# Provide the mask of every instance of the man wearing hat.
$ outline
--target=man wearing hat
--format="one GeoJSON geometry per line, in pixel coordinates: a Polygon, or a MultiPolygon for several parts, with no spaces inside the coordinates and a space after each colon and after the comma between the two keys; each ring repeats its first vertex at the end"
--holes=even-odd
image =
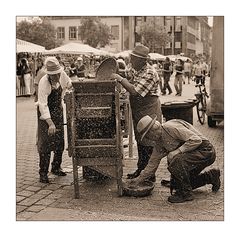
{"type": "Polygon", "coordinates": [[[85,64],[84,66],[82,57],[78,57],[77,60],[76,67],[77,77],[81,78],[85,77],[85,64]]]}
{"type": "MultiPolygon", "coordinates": [[[[129,96],[132,113],[133,123],[134,128],[135,138],[137,142],[138,154],[138,158],[137,169],[133,174],[128,174],[128,178],[131,179],[136,177],[140,175],[141,171],[145,168],[152,153],[154,144],[151,140],[145,139],[141,141],[139,132],[137,130],[137,124],[140,119],[145,115],[150,114],[157,114],[157,120],[161,122],[162,116],[161,109],[161,105],[159,97],[159,78],[157,73],[155,69],[147,63],[149,48],[141,44],[136,46],[130,54],[130,62],[132,66],[131,71],[131,75],[129,78],[129,80],[116,74],[112,76],[129,92],[130,96],[129,96]]],[[[153,173],[153,176],[149,178],[154,181],[156,176],[153,173]]]]}
{"type": "Polygon", "coordinates": [[[48,171],[51,153],[53,150],[54,155],[51,172],[58,176],[64,176],[67,174],[61,170],[62,155],[64,148],[64,139],[63,118],[63,114],[62,99],[67,89],[71,89],[71,81],[70,79],[63,70],[58,61],[55,57],[48,57],[45,62],[46,71],[46,75],[42,77],[39,82],[38,89],[38,144],[37,142],[40,161],[39,166],[40,182],[45,183],[49,183],[48,176],[48,171]]]}
{"type": "Polygon", "coordinates": [[[167,156],[168,169],[171,174],[171,186],[177,191],[167,199],[172,203],[179,203],[193,200],[192,190],[207,184],[212,184],[212,191],[217,192],[220,187],[220,169],[211,169],[208,171],[200,173],[202,170],[214,163],[216,156],[215,150],[213,146],[205,136],[204,136],[189,123],[180,119],[173,119],[161,124],[158,122],[156,116],[153,118],[146,114],[138,123],[136,128],[141,135],[141,140],[145,137],[156,142],[153,152],[148,164],[143,172],[135,179],[131,180],[128,185],[132,187],[136,187],[151,175],[155,174],[160,162],[163,157],[167,156]]]}

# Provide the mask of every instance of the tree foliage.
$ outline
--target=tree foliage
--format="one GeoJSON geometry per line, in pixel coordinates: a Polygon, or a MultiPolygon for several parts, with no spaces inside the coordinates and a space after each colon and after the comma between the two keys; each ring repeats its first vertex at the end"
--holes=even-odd
{"type": "Polygon", "coordinates": [[[142,37],[142,43],[148,46],[151,52],[155,52],[160,50],[161,48],[166,46],[168,44],[167,43],[171,42],[172,38],[171,37],[167,32],[167,31],[164,26],[157,24],[156,25],[154,21],[143,22],[140,28],[140,32],[139,32],[142,37]]]}
{"type": "Polygon", "coordinates": [[[81,21],[81,25],[79,28],[79,33],[82,41],[87,44],[95,48],[98,47],[103,47],[108,44],[109,44],[112,37],[109,26],[105,25],[107,24],[102,23],[98,17],[83,17],[81,21]]]}
{"type": "Polygon", "coordinates": [[[61,41],[57,40],[56,39],[56,31],[54,27],[50,22],[46,20],[42,21],[43,20],[39,20],[31,22],[23,21],[18,23],[17,25],[16,34],[17,38],[23,40],[43,46],[47,49],[51,49],[57,47],[61,45],[61,41]]]}

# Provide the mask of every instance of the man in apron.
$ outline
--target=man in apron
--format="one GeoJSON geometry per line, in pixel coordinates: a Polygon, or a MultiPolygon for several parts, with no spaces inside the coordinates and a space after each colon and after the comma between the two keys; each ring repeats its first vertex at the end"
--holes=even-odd
{"type": "Polygon", "coordinates": [[[38,88],[38,144],[37,142],[39,156],[40,160],[39,166],[40,182],[45,183],[49,183],[48,176],[48,171],[50,160],[51,155],[51,151],[53,151],[54,155],[51,172],[58,176],[64,176],[67,174],[61,170],[62,155],[64,148],[64,137],[62,97],[65,93],[66,89],[70,89],[72,85],[70,79],[63,70],[58,61],[55,57],[50,57],[45,60],[46,68],[46,75],[42,77],[39,83],[38,88]]]}
{"type": "MultiPolygon", "coordinates": [[[[140,136],[136,128],[139,120],[144,116],[148,114],[157,115],[157,120],[161,123],[162,119],[161,105],[159,97],[160,92],[159,89],[159,78],[157,73],[155,69],[150,65],[147,62],[149,50],[146,46],[142,45],[137,45],[134,50],[130,54],[130,62],[132,66],[131,70],[128,76],[129,80],[120,76],[121,75],[114,74],[113,76],[130,94],[130,104],[132,112],[133,123],[136,142],[137,142],[138,156],[137,170],[134,173],[126,175],[128,179],[130,179],[138,177],[143,169],[145,168],[152,153],[154,144],[152,141],[145,139],[142,141],[140,140],[140,136]]],[[[149,178],[153,181],[155,181],[155,175],[149,178]]]]}

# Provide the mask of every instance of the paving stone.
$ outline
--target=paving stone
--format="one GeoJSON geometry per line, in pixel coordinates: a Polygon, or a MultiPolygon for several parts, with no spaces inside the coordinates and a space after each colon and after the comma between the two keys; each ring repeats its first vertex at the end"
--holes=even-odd
{"type": "Polygon", "coordinates": [[[28,206],[28,207],[37,202],[38,200],[39,202],[39,198],[32,198],[30,197],[23,200],[24,201],[19,202],[19,205],[28,206]]]}
{"type": "Polygon", "coordinates": [[[42,187],[30,186],[27,188],[26,189],[26,190],[36,192],[42,189],[40,188],[42,187]]]}
{"type": "Polygon", "coordinates": [[[17,203],[25,199],[27,197],[22,196],[18,196],[17,194],[16,199],[16,201],[17,203]]]}
{"type": "Polygon", "coordinates": [[[36,201],[36,205],[40,205],[47,206],[55,202],[57,200],[53,199],[46,198],[42,199],[37,202],[36,201]]]}
{"type": "Polygon", "coordinates": [[[23,211],[25,212],[21,212],[17,214],[16,220],[19,221],[25,221],[31,218],[35,213],[33,212],[27,212],[23,211]]]}
{"type": "Polygon", "coordinates": [[[28,190],[24,190],[22,191],[17,193],[17,195],[27,197],[29,197],[35,193],[33,192],[28,190]]]}
{"type": "Polygon", "coordinates": [[[52,190],[53,191],[58,189],[62,186],[58,184],[50,184],[43,189],[48,190],[52,190]]]}
{"type": "Polygon", "coordinates": [[[16,213],[18,213],[24,211],[27,207],[28,206],[17,205],[16,208],[16,213]]]}
{"type": "Polygon", "coordinates": [[[44,209],[46,206],[40,205],[34,205],[30,206],[30,207],[26,209],[26,211],[31,212],[35,212],[36,213],[44,209]]]}
{"type": "Polygon", "coordinates": [[[38,194],[47,195],[48,195],[54,191],[50,190],[43,189],[39,191],[38,194]]]}

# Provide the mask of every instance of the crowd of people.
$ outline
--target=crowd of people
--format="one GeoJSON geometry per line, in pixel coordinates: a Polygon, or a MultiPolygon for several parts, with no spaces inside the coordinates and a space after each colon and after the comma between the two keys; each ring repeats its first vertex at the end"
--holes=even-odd
{"type": "MultiPolygon", "coordinates": [[[[129,187],[137,187],[144,182],[156,182],[156,171],[162,158],[167,155],[168,169],[171,174],[170,188],[175,190],[167,200],[172,203],[184,202],[193,200],[192,190],[207,184],[212,184],[212,189],[215,193],[220,187],[220,172],[217,168],[202,172],[205,168],[209,166],[215,161],[216,155],[214,148],[207,138],[198,131],[190,124],[183,120],[175,119],[162,123],[162,116],[160,95],[173,94],[172,88],[169,83],[171,76],[174,72],[174,87],[176,91],[176,96],[181,96],[183,83],[189,83],[194,79],[196,83],[205,83],[205,77],[209,71],[206,63],[198,61],[193,64],[189,59],[185,62],[178,58],[173,64],[167,56],[164,62],[153,62],[148,59],[149,48],[143,45],[137,45],[130,54],[129,59],[117,58],[118,67],[117,72],[112,74],[111,78],[121,84],[124,92],[128,94],[132,113],[133,124],[138,154],[137,170],[127,175],[129,187]]],[[[31,95],[29,82],[34,74],[35,98],[37,106],[38,127],[37,136],[37,145],[39,156],[39,168],[40,182],[49,183],[48,175],[51,153],[54,153],[51,170],[54,175],[65,176],[66,174],[61,168],[64,145],[63,113],[62,100],[66,91],[72,89],[72,81],[76,78],[90,78],[95,76],[94,74],[104,57],[91,57],[83,56],[64,58],[58,57],[44,57],[40,55],[35,59],[30,55],[23,55],[17,62],[17,78],[26,88],[27,95],[31,95]],[[33,64],[34,59],[37,63],[34,68],[33,64]]]]}

